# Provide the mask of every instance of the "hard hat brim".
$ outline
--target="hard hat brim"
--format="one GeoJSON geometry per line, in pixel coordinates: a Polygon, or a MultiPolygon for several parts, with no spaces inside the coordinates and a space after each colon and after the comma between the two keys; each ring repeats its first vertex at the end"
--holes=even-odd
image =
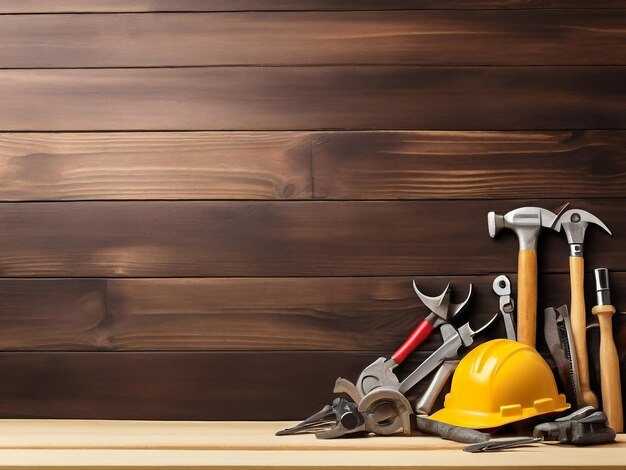
{"type": "Polygon", "coordinates": [[[563,412],[572,406],[565,401],[563,396],[564,406],[541,412],[534,408],[524,408],[521,414],[506,417],[498,413],[481,413],[442,408],[429,417],[434,420],[451,425],[460,426],[476,429],[485,429],[498,427],[544,414],[563,412]]]}

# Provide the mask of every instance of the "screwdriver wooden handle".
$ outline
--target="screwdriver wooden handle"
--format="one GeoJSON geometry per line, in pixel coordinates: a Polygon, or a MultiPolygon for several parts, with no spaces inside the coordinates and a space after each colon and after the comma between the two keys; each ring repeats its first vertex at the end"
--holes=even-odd
{"type": "Polygon", "coordinates": [[[535,348],[536,339],[537,293],[537,257],[535,249],[528,249],[526,250],[520,250],[518,256],[518,311],[517,334],[517,341],[535,348]]]}
{"type": "Polygon", "coordinates": [[[586,311],[584,293],[584,257],[569,256],[571,296],[570,312],[572,331],[577,361],[582,401],[586,404],[598,408],[598,399],[591,389],[590,384],[588,362],[588,356],[586,340],[586,311]]]}
{"type": "Polygon", "coordinates": [[[615,308],[611,305],[597,305],[592,309],[592,313],[598,317],[600,328],[600,355],[601,385],[603,410],[607,416],[609,426],[619,433],[623,432],[623,417],[620,372],[619,359],[615,343],[613,338],[612,317],[615,312],[615,308]]]}

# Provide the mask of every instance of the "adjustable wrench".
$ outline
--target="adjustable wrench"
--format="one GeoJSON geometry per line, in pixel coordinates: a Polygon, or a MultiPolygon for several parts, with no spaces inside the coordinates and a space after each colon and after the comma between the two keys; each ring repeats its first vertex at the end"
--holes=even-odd
{"type": "Polygon", "coordinates": [[[436,297],[430,297],[420,292],[414,281],[413,288],[424,305],[428,307],[431,313],[416,327],[406,340],[389,359],[383,357],[379,358],[363,370],[356,381],[356,387],[359,393],[363,396],[379,386],[388,386],[395,387],[400,383],[393,370],[400,364],[438,327],[443,328],[467,306],[472,293],[472,284],[469,285],[469,291],[465,300],[457,304],[450,304],[451,287],[448,283],[443,293],[436,297]]]}
{"type": "Polygon", "coordinates": [[[403,394],[407,392],[418,383],[426,376],[445,361],[458,358],[460,347],[469,347],[474,341],[474,337],[484,331],[497,320],[499,314],[496,314],[482,327],[475,331],[470,327],[469,322],[463,325],[450,337],[432,354],[427,359],[399,384],[398,390],[403,394]]]}

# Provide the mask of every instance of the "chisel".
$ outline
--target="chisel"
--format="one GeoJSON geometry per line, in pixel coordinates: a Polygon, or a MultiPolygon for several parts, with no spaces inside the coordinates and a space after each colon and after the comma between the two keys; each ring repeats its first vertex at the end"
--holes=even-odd
{"type": "Polygon", "coordinates": [[[608,425],[618,433],[623,432],[623,417],[619,359],[615,343],[613,338],[612,317],[616,310],[611,303],[609,285],[608,270],[604,268],[594,269],[596,287],[597,305],[593,307],[592,313],[598,317],[600,328],[600,354],[601,388],[603,409],[608,419],[608,425]]]}

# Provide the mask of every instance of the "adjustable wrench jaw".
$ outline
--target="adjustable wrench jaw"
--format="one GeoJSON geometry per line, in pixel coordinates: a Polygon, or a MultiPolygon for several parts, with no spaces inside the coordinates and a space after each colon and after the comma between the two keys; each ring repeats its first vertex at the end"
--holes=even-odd
{"type": "Polygon", "coordinates": [[[395,360],[381,357],[375,361],[364,369],[359,376],[356,383],[356,388],[361,395],[364,396],[374,389],[381,386],[388,386],[397,387],[399,381],[393,370],[398,365],[395,360]]]}
{"type": "Polygon", "coordinates": [[[388,435],[395,434],[402,430],[404,435],[409,436],[411,432],[410,416],[413,414],[411,406],[407,398],[395,388],[389,387],[380,387],[367,394],[359,403],[358,408],[365,420],[365,429],[369,432],[379,435],[388,435]],[[385,411],[389,412],[379,416],[379,413],[385,411]]]}

